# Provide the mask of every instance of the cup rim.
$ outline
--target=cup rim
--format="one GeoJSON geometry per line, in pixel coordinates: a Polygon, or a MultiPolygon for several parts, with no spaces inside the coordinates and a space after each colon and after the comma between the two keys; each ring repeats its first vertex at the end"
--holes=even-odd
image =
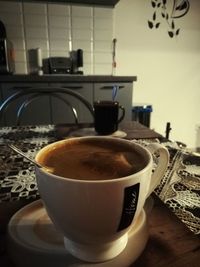
{"type": "Polygon", "coordinates": [[[119,103],[120,102],[113,100],[115,101],[111,100],[96,100],[96,102],[95,100],[93,104],[96,105],[107,104],[118,105],[119,103]]]}
{"type": "Polygon", "coordinates": [[[44,174],[48,174],[48,175],[56,178],[62,180],[67,180],[71,182],[78,183],[98,184],[107,183],[117,183],[130,179],[130,177],[134,177],[141,174],[147,170],[150,167],[153,160],[152,156],[149,150],[137,143],[133,141],[129,140],[116,138],[109,136],[83,136],[79,137],[72,137],[65,139],[56,141],[45,146],[38,151],[35,157],[36,162],[38,162],[37,159],[41,153],[42,153],[51,146],[57,143],[67,142],[70,140],[75,140],[79,139],[83,140],[92,139],[98,139],[111,140],[114,142],[122,142],[128,144],[132,143],[133,144],[145,153],[148,157],[148,161],[144,168],[141,170],[127,176],[111,179],[94,180],[80,179],[76,179],[68,177],[64,177],[45,171],[45,169],[35,166],[35,168],[44,174]]]}

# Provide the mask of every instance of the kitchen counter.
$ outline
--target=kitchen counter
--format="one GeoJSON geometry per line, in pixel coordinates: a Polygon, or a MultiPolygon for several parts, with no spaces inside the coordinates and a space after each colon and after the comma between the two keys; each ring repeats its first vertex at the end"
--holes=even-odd
{"type": "Polygon", "coordinates": [[[102,75],[65,75],[59,74],[57,75],[47,74],[39,76],[40,75],[31,75],[19,74],[13,75],[7,74],[9,75],[0,75],[0,82],[8,83],[11,82],[32,82],[30,83],[37,82],[77,82],[85,83],[96,82],[104,82],[108,83],[117,82],[132,82],[137,81],[137,77],[135,76],[122,76],[102,75]]]}
{"type": "MultiPolygon", "coordinates": [[[[115,85],[119,89],[116,97],[116,101],[119,101],[122,106],[126,107],[125,120],[131,120],[132,114],[132,105],[134,81],[138,80],[136,76],[123,76],[101,75],[66,75],[62,74],[58,75],[50,74],[40,75],[26,75],[18,74],[14,75],[9,74],[5,75],[0,75],[0,102],[6,101],[9,97],[20,90],[25,91],[33,87],[36,93],[38,88],[45,87],[52,88],[55,92],[57,88],[65,88],[70,90],[74,90],[87,100],[93,105],[93,102],[100,99],[112,99],[112,94],[113,88],[115,85]]],[[[48,124],[53,123],[55,124],[73,121],[72,112],[66,112],[66,106],[55,97],[51,97],[51,102],[48,95],[45,95],[41,98],[39,98],[30,105],[28,114],[23,117],[23,124],[48,124]],[[39,107],[43,106],[42,117],[39,107]],[[65,113],[65,116],[60,115],[65,113]]],[[[0,125],[3,126],[15,125],[17,110],[22,103],[24,98],[22,97],[13,103],[6,112],[4,119],[0,121],[0,125]]],[[[75,101],[73,105],[77,110],[81,122],[90,122],[91,119],[86,110],[75,101]]],[[[71,101],[68,96],[64,95],[65,101],[71,101]]]]}

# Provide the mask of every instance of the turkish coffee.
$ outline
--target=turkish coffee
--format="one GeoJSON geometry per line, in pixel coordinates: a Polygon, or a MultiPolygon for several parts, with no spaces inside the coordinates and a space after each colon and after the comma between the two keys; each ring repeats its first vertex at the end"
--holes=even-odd
{"type": "Polygon", "coordinates": [[[147,163],[141,153],[140,153],[127,144],[123,144],[108,140],[78,140],[74,139],[70,140],[69,139],[62,142],[56,143],[42,154],[38,160],[40,164],[49,167],[53,170],[53,174],[63,177],[81,180],[104,180],[125,177],[137,172],[143,169],[147,163]]]}

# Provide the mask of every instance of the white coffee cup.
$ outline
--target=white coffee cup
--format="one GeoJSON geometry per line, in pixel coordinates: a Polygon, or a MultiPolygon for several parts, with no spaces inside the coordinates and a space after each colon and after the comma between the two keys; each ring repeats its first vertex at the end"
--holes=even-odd
{"type": "Polygon", "coordinates": [[[97,136],[91,137],[77,137],[59,141],[48,145],[40,150],[36,156],[36,161],[40,163],[41,159],[45,153],[56,145],[69,142],[71,143],[75,140],[87,141],[92,139],[96,142],[102,141],[112,143],[112,146],[118,145],[119,143],[132,148],[140,153],[144,162],[144,166],[142,170],[125,177],[107,180],[80,180],[68,178],[64,178],[47,172],[42,168],[36,167],[36,175],[39,192],[49,216],[57,228],[63,233],[65,246],[68,251],[76,257],[83,260],[93,262],[98,262],[108,260],[113,258],[122,252],[126,245],[128,240],[128,231],[142,211],[145,201],[159,183],[165,172],[168,165],[169,158],[169,154],[166,148],[156,143],[152,143],[145,148],[134,142],[118,138],[97,136]],[[156,166],[154,172],[151,171],[154,169],[152,153],[159,154],[156,166]]]}

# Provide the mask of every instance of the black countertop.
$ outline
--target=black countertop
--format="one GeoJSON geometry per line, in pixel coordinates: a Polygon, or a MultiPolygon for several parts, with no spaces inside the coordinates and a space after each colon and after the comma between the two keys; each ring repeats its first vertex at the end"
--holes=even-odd
{"type": "Polygon", "coordinates": [[[0,75],[0,82],[6,82],[4,83],[15,82],[32,82],[30,83],[37,82],[73,82],[79,82],[84,83],[97,82],[99,83],[104,82],[108,83],[117,82],[132,82],[137,81],[137,77],[135,76],[122,76],[102,75],[51,75],[47,74],[39,76],[40,75],[36,75],[16,74],[12,75],[8,74],[9,75],[0,75]]]}

